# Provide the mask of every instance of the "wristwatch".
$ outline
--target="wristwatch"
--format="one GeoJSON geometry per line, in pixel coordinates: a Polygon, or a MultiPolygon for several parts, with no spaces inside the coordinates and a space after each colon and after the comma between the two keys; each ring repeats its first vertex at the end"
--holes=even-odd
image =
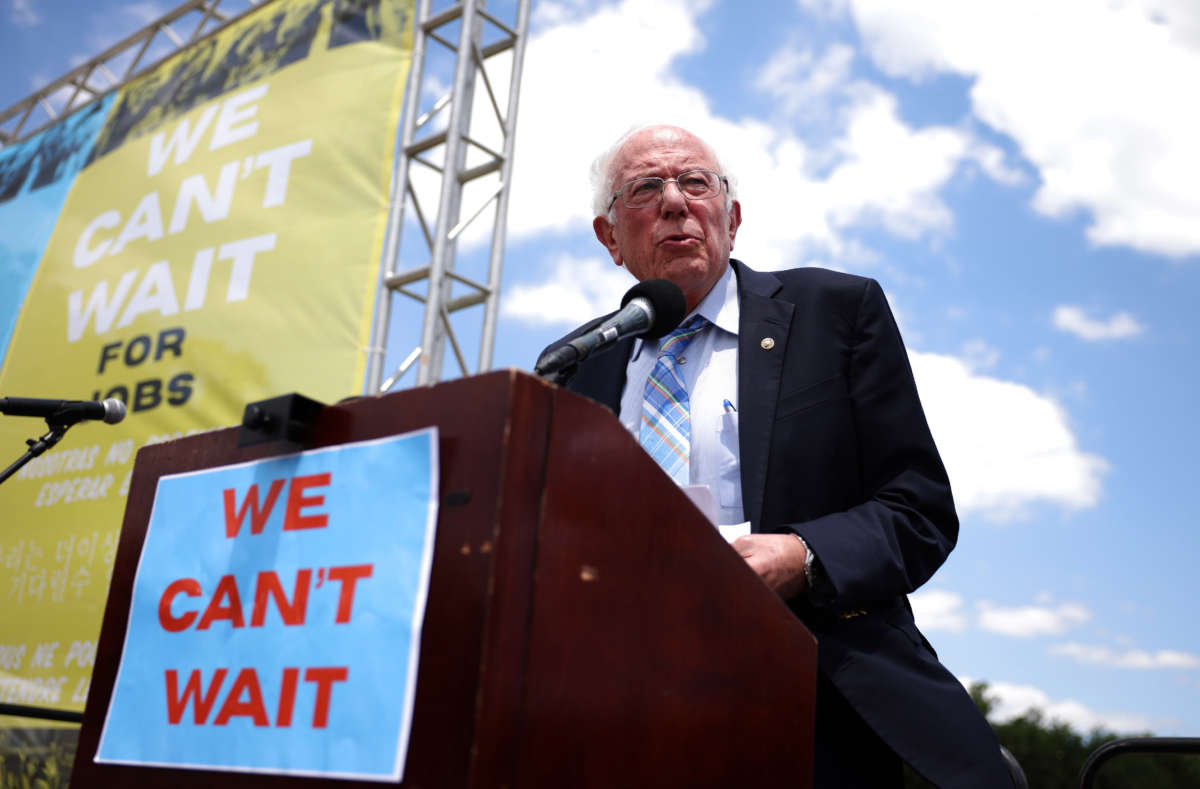
{"type": "Polygon", "coordinates": [[[803,571],[807,587],[811,592],[814,582],[814,573],[813,569],[815,556],[808,544],[799,534],[794,534],[804,547],[806,552],[806,556],[803,571]]]}

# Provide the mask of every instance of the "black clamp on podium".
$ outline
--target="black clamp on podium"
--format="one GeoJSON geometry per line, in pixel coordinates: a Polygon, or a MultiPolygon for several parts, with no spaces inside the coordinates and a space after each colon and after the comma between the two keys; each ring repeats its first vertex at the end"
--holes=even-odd
{"type": "Polygon", "coordinates": [[[305,442],[325,405],[320,402],[296,393],[292,393],[248,404],[244,411],[237,446],[241,448],[269,442],[284,441],[301,445],[305,442]]]}

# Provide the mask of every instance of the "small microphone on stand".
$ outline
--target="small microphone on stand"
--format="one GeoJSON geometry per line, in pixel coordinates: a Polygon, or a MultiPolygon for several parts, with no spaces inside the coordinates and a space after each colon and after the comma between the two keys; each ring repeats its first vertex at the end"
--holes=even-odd
{"type": "Polygon", "coordinates": [[[120,399],[110,398],[103,401],[80,401],[9,397],[0,399],[0,413],[13,416],[40,417],[44,418],[52,425],[69,426],[85,420],[101,421],[107,424],[117,424],[126,416],[126,406],[120,399]]]}
{"type": "Polygon", "coordinates": [[[0,483],[6,481],[27,463],[58,443],[70,427],[82,421],[90,420],[113,424],[119,423],[126,416],[126,407],[124,402],[113,397],[102,401],[81,401],[10,397],[0,399],[0,413],[13,416],[40,417],[44,418],[49,428],[48,432],[39,438],[26,440],[28,450],[15,462],[0,473],[0,483]]]}

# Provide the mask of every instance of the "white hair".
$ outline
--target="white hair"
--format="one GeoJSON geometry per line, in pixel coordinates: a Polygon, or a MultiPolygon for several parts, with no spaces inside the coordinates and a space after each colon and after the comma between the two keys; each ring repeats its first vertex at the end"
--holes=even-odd
{"type": "MultiPolygon", "coordinates": [[[[614,221],[614,214],[610,206],[615,188],[616,173],[612,169],[612,165],[618,151],[635,135],[647,129],[667,125],[655,123],[644,123],[632,127],[622,135],[608,148],[593,160],[589,174],[593,197],[593,212],[596,217],[605,217],[610,222],[614,221]]],[[[712,153],[716,170],[725,177],[727,185],[725,201],[727,211],[732,210],[732,204],[736,197],[736,178],[723,167],[717,154],[711,145],[701,139],[701,143],[712,153]]]]}

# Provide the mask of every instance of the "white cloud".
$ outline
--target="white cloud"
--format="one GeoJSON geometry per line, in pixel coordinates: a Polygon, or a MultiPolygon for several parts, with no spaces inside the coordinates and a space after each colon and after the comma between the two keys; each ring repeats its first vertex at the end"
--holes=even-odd
{"type": "MultiPolygon", "coordinates": [[[[1091,619],[1091,612],[1084,605],[1076,603],[1062,603],[1055,606],[1049,593],[1041,593],[1035,599],[1036,605],[1003,607],[986,600],[976,604],[974,622],[979,629],[1008,636],[1024,638],[1045,635],[1058,635],[1091,619]]],[[[941,589],[923,589],[909,596],[915,618],[921,630],[939,630],[962,633],[972,624],[972,617],[961,594],[941,589]]],[[[1078,645],[1067,645],[1050,650],[1056,654],[1067,654],[1078,645]]],[[[1181,653],[1161,653],[1178,659],[1181,653]]]]}
{"type": "Polygon", "coordinates": [[[1049,654],[1067,657],[1082,663],[1097,664],[1116,668],[1135,669],[1200,669],[1200,656],[1185,652],[1173,650],[1161,650],[1154,652],[1138,649],[1116,650],[1104,646],[1075,643],[1065,643],[1052,646],[1049,650],[1049,654]]]}
{"type": "Polygon", "coordinates": [[[968,623],[961,595],[949,591],[934,589],[923,589],[909,596],[916,622],[921,630],[926,632],[940,630],[959,633],[965,630],[968,623]]]}
{"type": "Polygon", "coordinates": [[[831,109],[829,102],[849,81],[854,50],[846,45],[838,44],[829,47],[824,53],[818,56],[810,50],[789,45],[780,48],[772,54],[756,76],[753,85],[755,89],[775,98],[779,112],[784,116],[807,119],[822,119],[831,109]]]}
{"type": "Polygon", "coordinates": [[[970,141],[962,132],[946,127],[932,127],[915,131],[901,121],[895,97],[878,88],[864,88],[862,96],[851,110],[845,135],[836,143],[844,158],[820,186],[819,197],[834,225],[842,228],[867,220],[875,220],[897,236],[916,239],[927,232],[946,232],[951,224],[951,212],[938,194],[969,150],[970,141]]]}
{"type": "Polygon", "coordinates": [[[594,9],[597,4],[596,0],[544,0],[533,5],[531,23],[531,29],[536,33],[548,27],[560,25],[577,20],[589,11],[594,9]]]}
{"type": "Polygon", "coordinates": [[[561,255],[553,261],[549,277],[537,284],[517,284],[506,288],[501,303],[501,316],[536,326],[564,325],[573,326],[617,308],[623,295],[635,282],[631,275],[605,258],[575,258],[568,255],[561,255]]]}
{"type": "Polygon", "coordinates": [[[963,345],[963,359],[974,371],[984,371],[995,367],[1000,357],[1000,351],[980,338],[966,341],[963,345]]]}
{"type": "Polygon", "coordinates": [[[1040,710],[1047,719],[1064,723],[1081,732],[1087,732],[1098,728],[1121,733],[1150,731],[1156,728],[1152,720],[1142,715],[1123,713],[1097,712],[1082,702],[1070,699],[1054,699],[1042,690],[1034,686],[1000,682],[988,683],[987,696],[993,699],[994,705],[990,719],[998,723],[1006,722],[1021,716],[1034,708],[1040,710]]]}
{"type": "Polygon", "coordinates": [[[769,57],[757,77],[758,88],[777,99],[777,112],[787,120],[722,117],[701,88],[684,82],[674,68],[676,61],[706,47],[697,20],[710,4],[679,0],[645,3],[628,0],[584,14],[576,4],[555,4],[542,19],[562,22],[532,36],[526,54],[509,221],[510,235],[516,240],[544,233],[584,230],[592,220],[587,172],[592,159],[634,123],[668,121],[688,127],[712,144],[737,180],[745,220],[735,253],[760,269],[777,269],[809,263],[868,259],[871,254],[847,234],[852,227],[874,224],[909,239],[949,232],[953,216],[938,192],[962,166],[974,166],[998,179],[1008,177],[1000,150],[978,141],[969,131],[944,125],[915,129],[902,121],[896,99],[879,86],[850,79],[850,50],[840,44],[816,53],[786,45],[769,57]],[[815,112],[828,117],[817,146],[789,130],[815,112]],[[597,98],[611,95],[619,85],[619,111],[605,110],[597,98]],[[622,58],[614,52],[646,52],[646,57],[622,58]]]}
{"type": "Polygon", "coordinates": [[[851,77],[852,49],[836,43],[820,54],[786,45],[777,50],[759,71],[754,87],[775,99],[777,111],[789,125],[814,126],[816,144],[809,145],[798,138],[781,137],[777,148],[792,155],[754,171],[762,180],[742,194],[768,196],[767,228],[795,228],[797,206],[819,209],[804,226],[807,239],[827,247],[839,257],[846,242],[839,233],[855,225],[876,224],[905,239],[947,233],[952,225],[952,214],[939,193],[949,179],[966,164],[974,164],[990,176],[1009,183],[1020,176],[1007,168],[1002,151],[981,142],[966,130],[947,126],[911,127],[901,119],[897,99],[878,85],[851,77]]]}
{"type": "Polygon", "coordinates": [[[31,27],[40,24],[41,18],[34,7],[32,0],[12,0],[10,20],[14,26],[21,27],[31,27]]]}
{"type": "Polygon", "coordinates": [[[1145,330],[1129,312],[1118,312],[1106,320],[1098,320],[1088,317],[1081,308],[1071,305],[1060,305],[1055,308],[1053,315],[1053,323],[1056,328],[1074,335],[1084,340],[1093,341],[1130,338],[1145,330]]]}
{"type": "Polygon", "coordinates": [[[143,26],[148,25],[166,15],[170,8],[160,3],[147,0],[139,2],[131,2],[120,8],[123,14],[135,20],[143,26]]]}
{"type": "Polygon", "coordinates": [[[1060,634],[1071,627],[1087,621],[1091,618],[1090,611],[1081,604],[1064,603],[1054,607],[1039,605],[1004,608],[985,601],[981,601],[978,605],[979,625],[981,629],[1008,636],[1025,637],[1060,634]]]}
{"type": "Polygon", "coordinates": [[[1080,450],[1063,409],[1053,400],[1021,384],[975,374],[967,363],[954,357],[931,353],[909,352],[928,422],[949,473],[959,514],[979,514],[997,521],[1022,517],[1032,502],[1049,502],[1072,509],[1092,507],[1100,500],[1102,475],[1108,466],[1104,459],[1080,450]]]}
{"type": "Polygon", "coordinates": [[[849,5],[870,55],[887,74],[919,80],[937,73],[955,73],[972,79],[970,98],[975,116],[1012,138],[1042,177],[1033,205],[1044,214],[1059,218],[1081,208],[1092,214],[1087,236],[1096,244],[1117,244],[1174,257],[1200,253],[1200,194],[1194,187],[1194,174],[1200,171],[1200,105],[1188,99],[1200,67],[1200,5],[1188,0],[1137,0],[1100,4],[1091,0],[1013,0],[1007,3],[980,4],[946,0],[848,0],[849,5]]]}
{"type": "MultiPolygon", "coordinates": [[[[436,73],[431,70],[424,73],[421,89],[423,98],[431,104],[440,100],[452,92],[453,86],[446,83],[441,74],[436,73]]],[[[440,124],[433,128],[444,127],[447,123],[446,119],[449,114],[449,106],[441,110],[439,117],[440,124]]],[[[474,105],[472,112],[482,108],[474,105]]],[[[430,108],[422,108],[426,111],[430,108]]]]}

